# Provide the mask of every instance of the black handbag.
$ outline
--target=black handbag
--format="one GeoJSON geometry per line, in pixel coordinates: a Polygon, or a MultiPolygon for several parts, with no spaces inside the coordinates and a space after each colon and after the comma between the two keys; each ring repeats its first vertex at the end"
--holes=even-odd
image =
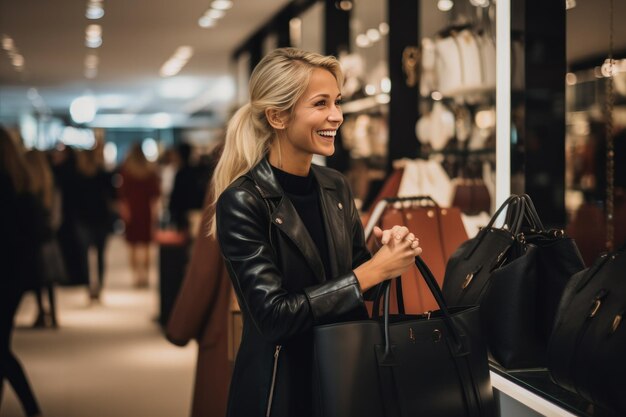
{"type": "Polygon", "coordinates": [[[579,394],[591,402],[611,409],[620,415],[626,415],[626,334],[626,323],[623,323],[626,309],[626,244],[618,251],[601,256],[591,267],[574,275],[566,287],[557,313],[557,317],[548,347],[548,366],[552,379],[563,388],[579,394]]]}
{"type": "Polygon", "coordinates": [[[505,368],[528,368],[545,366],[547,341],[554,322],[554,317],[564,288],[569,278],[585,266],[573,240],[565,236],[561,230],[546,230],[541,222],[530,197],[513,195],[506,200],[496,212],[487,226],[480,231],[476,237],[465,242],[451,257],[446,267],[443,286],[443,293],[448,305],[480,305],[483,328],[492,358],[505,368]],[[500,214],[506,214],[503,227],[497,228],[493,225],[500,214]]]}
{"type": "MultiPolygon", "coordinates": [[[[320,417],[381,417],[426,416],[432,417],[495,416],[494,405],[485,344],[482,338],[478,307],[461,307],[448,310],[433,276],[420,258],[416,258],[416,264],[441,309],[428,315],[407,315],[402,313],[397,315],[389,315],[390,293],[390,281],[384,283],[383,321],[377,320],[378,308],[374,309],[374,319],[318,326],[314,328],[314,360],[313,365],[314,415],[320,417]]],[[[401,292],[402,285],[396,285],[396,290],[401,292]]]]}

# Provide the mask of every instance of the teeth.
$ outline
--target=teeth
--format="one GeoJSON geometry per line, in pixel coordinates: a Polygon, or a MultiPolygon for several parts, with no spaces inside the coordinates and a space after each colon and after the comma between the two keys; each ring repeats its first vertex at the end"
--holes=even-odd
{"type": "Polygon", "coordinates": [[[322,136],[333,137],[336,135],[336,131],[332,130],[328,130],[330,131],[318,131],[317,133],[322,136]]]}

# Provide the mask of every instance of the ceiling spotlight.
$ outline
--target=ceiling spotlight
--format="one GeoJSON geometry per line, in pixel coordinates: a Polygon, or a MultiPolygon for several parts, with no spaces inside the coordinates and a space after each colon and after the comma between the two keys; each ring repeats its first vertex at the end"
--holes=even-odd
{"type": "Polygon", "coordinates": [[[193,54],[193,47],[189,46],[181,46],[176,49],[176,50],[174,54],[174,58],[180,60],[184,61],[188,61],[191,57],[193,54]]]}
{"type": "Polygon", "coordinates": [[[87,47],[93,48],[97,48],[102,45],[102,29],[100,25],[95,24],[87,25],[86,32],[85,43],[87,47]]]}
{"type": "Polygon", "coordinates": [[[24,64],[24,58],[22,55],[18,54],[14,56],[12,60],[12,64],[16,67],[22,67],[24,64]]]}
{"type": "Polygon", "coordinates": [[[215,26],[216,22],[215,20],[207,16],[201,16],[198,21],[198,25],[203,28],[209,28],[215,26]]]}
{"type": "Polygon", "coordinates": [[[86,17],[89,19],[96,20],[102,18],[104,15],[104,10],[102,6],[102,3],[98,0],[90,0],[88,3],[86,13],[86,17]]]}
{"type": "Polygon", "coordinates": [[[211,3],[211,7],[216,10],[228,10],[232,8],[234,3],[230,0],[215,0],[211,3]]]}
{"type": "Polygon", "coordinates": [[[383,36],[388,34],[389,32],[389,27],[388,23],[384,22],[382,22],[381,24],[380,22],[378,29],[380,34],[383,35],[383,36]]]}
{"type": "Polygon", "coordinates": [[[86,39],[86,41],[85,45],[90,48],[97,48],[101,46],[102,44],[102,38],[98,37],[99,38],[90,38],[86,39]]]}
{"type": "Polygon", "coordinates": [[[489,0],[469,0],[472,5],[476,7],[482,7],[484,8],[489,6],[490,2],[489,0]]]}
{"type": "Polygon", "coordinates": [[[222,10],[210,9],[205,13],[205,17],[206,16],[213,19],[218,19],[222,18],[225,14],[226,13],[222,10]]]}
{"type": "Polygon", "coordinates": [[[75,122],[79,124],[92,122],[97,112],[96,102],[93,96],[86,95],[77,98],[73,100],[70,106],[70,115],[72,119],[75,122]]]}
{"type": "Polygon", "coordinates": [[[14,42],[12,38],[8,36],[4,35],[2,39],[2,47],[4,50],[9,51],[13,49],[14,47],[14,42]]]}
{"type": "Polygon", "coordinates": [[[439,0],[437,4],[438,9],[445,12],[449,11],[453,8],[454,4],[452,0],[439,0]]]}

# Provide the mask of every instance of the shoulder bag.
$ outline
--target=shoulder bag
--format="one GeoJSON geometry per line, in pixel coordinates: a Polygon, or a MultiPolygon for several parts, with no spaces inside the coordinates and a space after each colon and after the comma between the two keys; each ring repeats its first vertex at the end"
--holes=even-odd
{"type": "Polygon", "coordinates": [[[529,197],[513,195],[506,200],[493,216],[488,225],[479,232],[477,236],[461,245],[448,261],[443,286],[443,293],[449,305],[480,305],[484,331],[492,358],[502,366],[509,369],[544,367],[548,335],[554,322],[554,316],[564,288],[572,274],[584,268],[584,263],[573,240],[556,230],[546,230],[542,224],[529,197]],[[500,214],[505,214],[505,224],[500,228],[493,226],[500,214]]]}
{"type": "Polygon", "coordinates": [[[495,413],[485,344],[482,338],[478,307],[447,308],[438,285],[424,262],[418,256],[416,264],[441,309],[428,315],[390,315],[390,281],[381,284],[384,291],[383,320],[377,320],[378,308],[374,309],[374,319],[319,326],[314,328],[314,360],[313,365],[314,415],[318,417],[386,417],[417,416],[442,417],[492,417],[495,413]]]}
{"type": "Polygon", "coordinates": [[[557,317],[548,347],[548,366],[552,379],[560,386],[575,393],[596,404],[612,409],[620,415],[626,415],[626,323],[624,323],[626,308],[626,244],[620,250],[599,257],[590,268],[579,272],[572,277],[565,290],[557,313],[557,317]]]}

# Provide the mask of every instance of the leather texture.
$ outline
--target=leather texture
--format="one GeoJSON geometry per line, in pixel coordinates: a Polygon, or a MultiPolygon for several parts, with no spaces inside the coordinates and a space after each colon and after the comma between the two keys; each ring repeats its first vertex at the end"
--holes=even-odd
{"type": "MultiPolygon", "coordinates": [[[[404,225],[420,239],[420,245],[423,250],[422,257],[428,265],[440,286],[442,284],[447,261],[452,254],[468,237],[462,222],[460,211],[456,208],[442,208],[438,206],[428,197],[407,197],[386,199],[388,204],[381,216],[378,225],[383,229],[389,229],[395,225],[404,225]]],[[[402,282],[405,308],[408,313],[419,314],[439,308],[426,283],[422,280],[416,267],[412,267],[404,273],[402,282]]],[[[392,312],[398,312],[395,308],[397,301],[395,296],[396,292],[392,290],[392,312]]],[[[375,246],[373,237],[369,239],[370,249],[375,246]]]]}
{"type": "Polygon", "coordinates": [[[268,414],[272,416],[308,416],[311,411],[311,375],[312,329],[314,325],[367,317],[362,295],[353,269],[371,257],[365,245],[362,226],[346,180],[334,170],[313,165],[312,169],[318,184],[323,221],[326,228],[332,277],[326,277],[317,249],[292,204],[278,184],[267,160],[263,159],[248,173],[235,181],[221,195],[217,204],[217,236],[243,315],[243,332],[231,383],[228,417],[254,417],[268,414]],[[274,372],[275,353],[277,358],[274,372]]]}
{"type": "Polygon", "coordinates": [[[591,267],[575,274],[568,283],[559,306],[555,324],[548,347],[548,367],[554,381],[568,390],[581,395],[588,400],[598,405],[611,409],[621,416],[626,415],[626,358],[624,354],[626,350],[626,282],[623,275],[626,270],[626,244],[620,250],[599,257],[591,267]]]}
{"type": "Polygon", "coordinates": [[[384,314],[382,320],[375,319],[319,326],[314,329],[314,405],[316,417],[380,417],[425,416],[434,417],[495,416],[493,393],[490,383],[486,346],[481,334],[481,326],[478,307],[461,307],[448,310],[443,301],[438,285],[423,262],[416,257],[416,263],[442,308],[429,315],[390,315],[390,284],[385,287],[384,314]]]}
{"type": "MultiPolygon", "coordinates": [[[[213,236],[209,236],[201,229],[193,245],[192,253],[182,285],[176,299],[165,330],[166,336],[170,342],[183,347],[192,339],[196,339],[198,343],[198,352],[192,405],[190,417],[225,416],[228,394],[228,386],[231,376],[231,365],[228,355],[227,323],[232,290],[228,273],[217,242],[213,236]]],[[[207,190],[201,224],[206,225],[214,213],[211,207],[211,193],[207,190]]]]}
{"type": "Polygon", "coordinates": [[[547,230],[543,227],[529,196],[510,196],[498,210],[488,225],[476,237],[465,242],[451,258],[447,264],[443,287],[444,296],[450,305],[480,305],[484,330],[492,358],[502,366],[509,369],[539,367],[545,366],[547,341],[564,287],[572,274],[584,268],[584,264],[573,240],[568,238],[560,232],[547,230]],[[506,210],[506,221],[502,228],[494,228],[494,221],[506,210]]]}

